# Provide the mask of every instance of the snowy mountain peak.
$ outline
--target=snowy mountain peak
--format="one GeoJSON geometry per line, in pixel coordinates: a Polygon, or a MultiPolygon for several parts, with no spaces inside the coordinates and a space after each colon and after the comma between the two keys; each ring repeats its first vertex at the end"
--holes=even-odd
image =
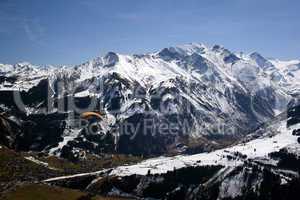
{"type": "Polygon", "coordinates": [[[119,57],[117,53],[113,52],[108,52],[104,57],[104,65],[108,67],[112,66],[119,62],[119,57]]]}
{"type": "MultiPolygon", "coordinates": [[[[200,43],[192,43],[165,48],[156,53],[152,53],[140,55],[123,55],[112,52],[108,52],[105,56],[96,58],[83,64],[72,67],[51,68],[34,66],[29,63],[21,63],[14,65],[1,65],[0,72],[8,76],[12,76],[17,75],[28,82],[32,81],[28,76],[28,74],[34,75],[32,80],[34,83],[28,85],[35,86],[41,78],[53,74],[61,73],[72,74],[74,73],[80,76],[80,80],[84,80],[89,79],[95,76],[100,76],[109,73],[115,72],[130,80],[139,82],[142,85],[152,84],[159,85],[160,81],[164,81],[178,77],[184,77],[196,81],[200,80],[205,82],[208,80],[212,81],[215,87],[224,92],[227,87],[234,87],[236,85],[246,91],[249,90],[249,81],[255,80],[259,80],[259,84],[254,84],[253,88],[261,88],[270,86],[270,81],[275,81],[280,89],[288,92],[296,93],[300,90],[297,89],[299,68],[299,61],[290,61],[268,60],[258,53],[254,52],[249,55],[241,54],[236,54],[220,45],[216,45],[209,47],[200,43]]],[[[20,87],[16,84],[15,87],[20,87]]]]}
{"type": "Polygon", "coordinates": [[[158,54],[161,58],[168,61],[171,60],[181,59],[187,56],[189,56],[193,54],[205,54],[205,53],[208,49],[204,44],[198,43],[190,43],[188,44],[180,45],[172,47],[165,48],[161,50],[158,54]]]}
{"type": "Polygon", "coordinates": [[[206,50],[207,52],[208,47],[205,45],[201,43],[188,43],[190,44],[178,45],[176,48],[181,50],[182,51],[186,52],[189,56],[190,55],[194,53],[201,54],[205,53],[206,50]]]}
{"type": "Polygon", "coordinates": [[[186,55],[184,51],[182,51],[179,49],[172,47],[168,47],[170,48],[165,48],[161,50],[158,54],[162,59],[168,61],[180,59],[184,57],[186,55]]]}
{"type": "Polygon", "coordinates": [[[270,68],[274,67],[272,63],[265,58],[260,54],[256,52],[254,52],[250,54],[250,58],[252,58],[256,63],[259,67],[264,68],[262,69],[270,68]]]}
{"type": "Polygon", "coordinates": [[[213,50],[211,51],[215,51],[219,52],[225,50],[225,48],[223,46],[219,45],[214,45],[211,49],[213,50]]]}

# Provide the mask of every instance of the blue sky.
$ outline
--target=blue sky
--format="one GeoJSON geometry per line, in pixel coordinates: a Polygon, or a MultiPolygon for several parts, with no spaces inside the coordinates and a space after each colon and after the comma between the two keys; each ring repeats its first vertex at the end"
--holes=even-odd
{"type": "Polygon", "coordinates": [[[0,0],[0,63],[15,63],[21,61],[29,61],[35,64],[78,64],[107,52],[112,51],[129,54],[151,52],[165,47],[192,42],[198,42],[210,45],[220,44],[231,50],[248,52],[257,51],[268,57],[275,57],[283,59],[300,59],[300,1],[296,0],[157,0],[77,0],[51,0],[47,1],[33,0],[0,0]]]}

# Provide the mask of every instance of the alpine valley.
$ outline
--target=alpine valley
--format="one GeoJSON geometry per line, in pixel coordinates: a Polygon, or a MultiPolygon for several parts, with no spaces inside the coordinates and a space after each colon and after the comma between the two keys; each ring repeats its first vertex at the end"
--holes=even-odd
{"type": "Polygon", "coordinates": [[[137,55],[124,55],[112,52],[79,65],[71,66],[36,66],[29,63],[0,64],[0,191],[4,199],[16,195],[34,184],[42,190],[62,190],[69,194],[79,192],[78,199],[118,198],[129,199],[299,199],[300,145],[300,60],[283,61],[264,57],[256,52],[249,54],[233,52],[219,45],[209,47],[202,44],[193,43],[163,49],[157,52],[137,55]],[[84,117],[87,113],[94,115],[88,120],[84,117]]]}

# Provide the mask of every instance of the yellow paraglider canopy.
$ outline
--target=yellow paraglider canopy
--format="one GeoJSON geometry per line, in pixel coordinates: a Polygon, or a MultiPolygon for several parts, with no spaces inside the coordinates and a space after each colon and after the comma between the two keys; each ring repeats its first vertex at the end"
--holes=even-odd
{"type": "Polygon", "coordinates": [[[81,118],[88,119],[95,117],[95,118],[102,119],[102,117],[99,113],[95,112],[85,112],[81,114],[81,118]]]}

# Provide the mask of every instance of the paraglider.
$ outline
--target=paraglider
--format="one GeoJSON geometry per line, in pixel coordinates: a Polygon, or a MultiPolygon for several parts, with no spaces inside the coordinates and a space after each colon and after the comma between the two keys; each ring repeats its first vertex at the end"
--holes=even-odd
{"type": "Polygon", "coordinates": [[[102,120],[103,117],[102,116],[103,114],[98,113],[100,112],[95,112],[89,111],[91,112],[85,112],[81,114],[81,118],[84,119],[89,120],[93,119],[102,120]]]}
{"type": "Polygon", "coordinates": [[[87,134],[88,133],[93,135],[98,134],[104,134],[103,131],[102,122],[103,124],[103,119],[105,114],[95,111],[90,111],[82,113],[81,114],[80,116],[83,121],[85,121],[86,125],[86,126],[85,130],[87,134]]]}

